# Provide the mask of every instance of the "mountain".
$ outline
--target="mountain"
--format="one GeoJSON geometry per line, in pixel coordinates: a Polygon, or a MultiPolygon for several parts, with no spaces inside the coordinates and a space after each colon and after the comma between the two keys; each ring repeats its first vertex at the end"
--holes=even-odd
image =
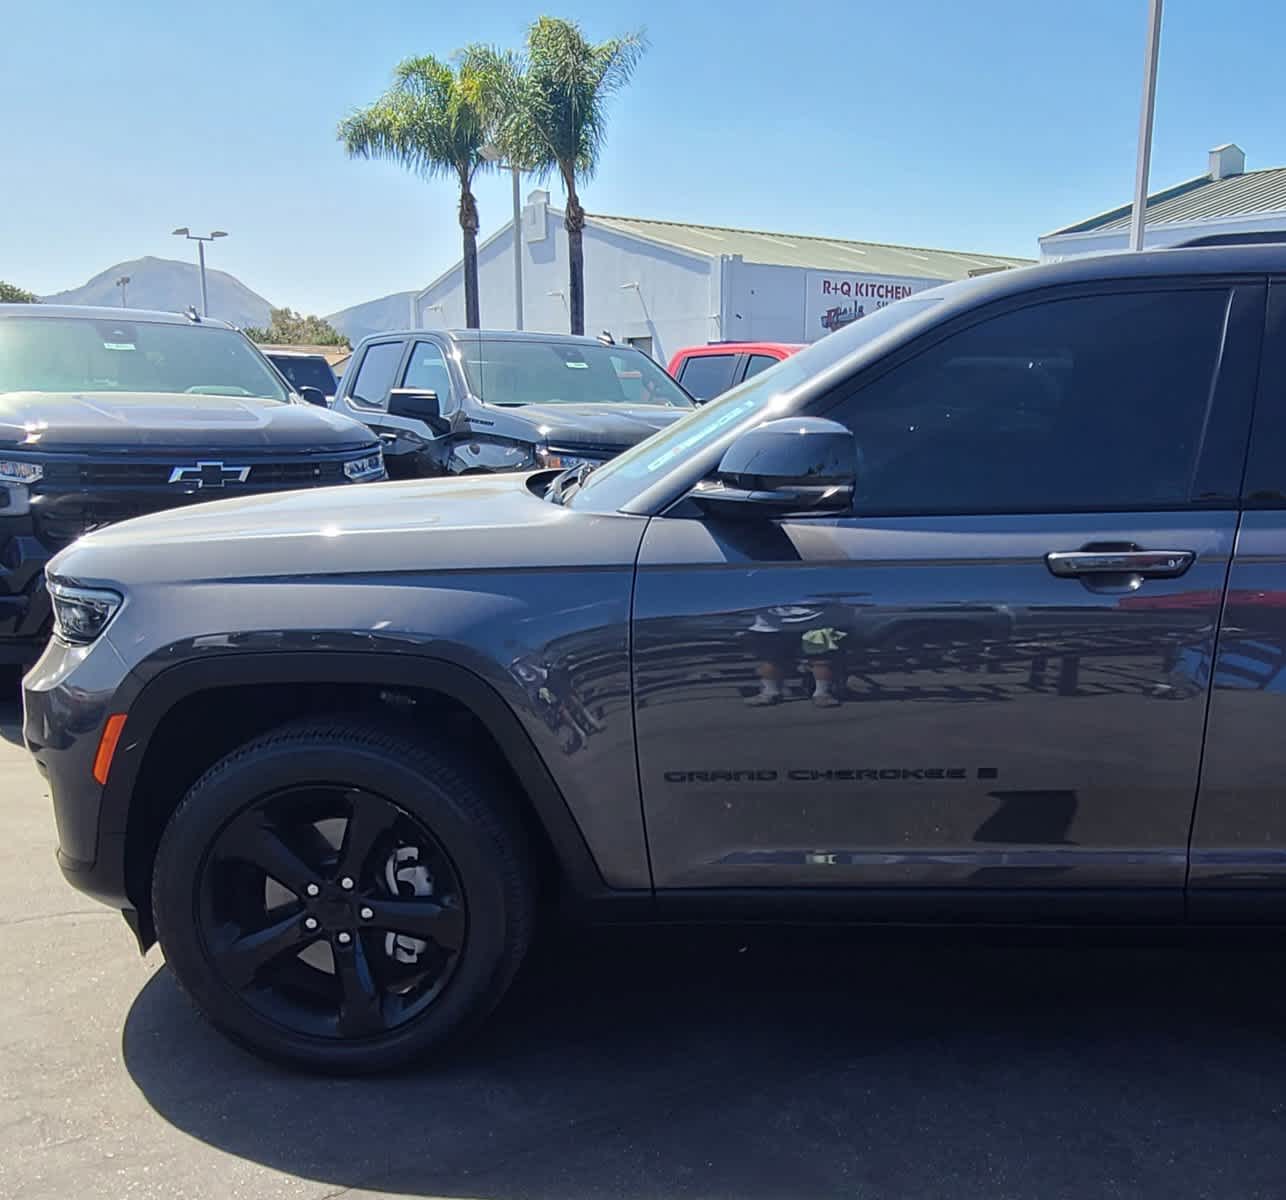
{"type": "Polygon", "coordinates": [[[410,301],[417,293],[413,291],[402,291],[351,307],[330,315],[326,319],[332,326],[348,337],[351,344],[355,346],[360,339],[372,333],[406,329],[410,323],[410,301]]]}
{"type": "MultiPolygon", "coordinates": [[[[122,290],[115,285],[116,278],[128,274],[127,300],[130,307],[182,312],[191,304],[200,310],[200,283],[197,263],[149,257],[118,263],[90,279],[84,286],[41,298],[48,303],[120,306],[122,290]]],[[[206,267],[209,315],[239,326],[268,326],[271,306],[268,301],[247,287],[231,274],[206,267]]]]}

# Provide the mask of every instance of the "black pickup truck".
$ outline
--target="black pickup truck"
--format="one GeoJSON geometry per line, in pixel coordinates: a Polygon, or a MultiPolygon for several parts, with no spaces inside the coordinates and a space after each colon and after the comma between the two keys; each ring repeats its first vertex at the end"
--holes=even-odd
{"type": "Polygon", "coordinates": [[[24,665],[36,660],[49,635],[51,615],[42,569],[51,556],[89,530],[136,515],[214,498],[384,478],[380,445],[364,426],[326,411],[321,395],[294,394],[243,335],[222,322],[157,311],[0,304],[0,665],[24,665]]]}

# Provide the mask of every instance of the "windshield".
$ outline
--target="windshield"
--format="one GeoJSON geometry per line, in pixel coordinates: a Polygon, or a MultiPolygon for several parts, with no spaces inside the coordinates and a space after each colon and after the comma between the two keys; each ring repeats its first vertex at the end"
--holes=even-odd
{"type": "Polygon", "coordinates": [[[336,390],[336,378],[326,361],[322,358],[269,354],[268,357],[287,379],[296,391],[303,387],[314,387],[328,396],[334,395],[336,390]]]}
{"type": "Polygon", "coordinates": [[[668,374],[644,354],[630,347],[568,342],[548,342],[483,338],[460,341],[461,360],[472,393],[486,403],[498,405],[550,404],[628,404],[693,408],[693,402],[668,374]]]}
{"type": "Polygon", "coordinates": [[[753,377],[613,459],[588,475],[569,503],[602,511],[615,510],[674,470],[744,426],[755,423],[792,390],[910,318],[920,315],[941,301],[939,296],[897,300],[753,377]]]}
{"type": "Polygon", "coordinates": [[[265,398],[285,402],[289,393],[241,334],[226,328],[111,319],[22,317],[0,319],[0,391],[28,391],[62,393],[118,391],[199,394],[265,398]]]}

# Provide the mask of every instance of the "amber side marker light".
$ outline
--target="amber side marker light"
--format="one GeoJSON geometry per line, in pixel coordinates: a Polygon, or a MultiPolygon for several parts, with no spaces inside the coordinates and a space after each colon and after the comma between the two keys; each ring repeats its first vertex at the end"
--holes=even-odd
{"type": "Polygon", "coordinates": [[[112,714],[106,721],[93,764],[93,777],[101,785],[105,785],[111,766],[126,720],[126,714],[112,714]]]}

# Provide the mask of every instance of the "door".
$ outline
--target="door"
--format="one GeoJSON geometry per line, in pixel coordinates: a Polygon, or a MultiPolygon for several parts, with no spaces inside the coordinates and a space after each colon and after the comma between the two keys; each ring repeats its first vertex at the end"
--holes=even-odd
{"type": "Polygon", "coordinates": [[[1191,843],[1188,910],[1197,918],[1281,921],[1286,912],[1286,808],[1281,799],[1286,771],[1286,743],[1281,736],[1286,716],[1286,280],[1273,280],[1270,290],[1262,361],[1251,442],[1243,488],[1243,511],[1220,630],[1196,818],[1191,843]]]}
{"type": "Polygon", "coordinates": [[[1236,525],[1237,495],[1263,306],[1262,286],[1075,292],[964,317],[864,372],[813,408],[853,428],[862,459],[853,517],[733,522],[677,513],[651,521],[640,554],[635,600],[636,722],[647,831],[657,889],[766,886],[1060,890],[1151,889],[1168,912],[1180,909],[1215,631],[1236,525]]]}

